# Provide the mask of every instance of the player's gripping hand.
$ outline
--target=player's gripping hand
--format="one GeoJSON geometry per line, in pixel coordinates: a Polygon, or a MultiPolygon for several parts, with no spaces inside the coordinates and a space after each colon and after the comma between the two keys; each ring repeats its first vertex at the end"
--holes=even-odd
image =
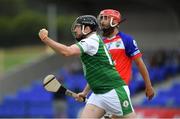
{"type": "Polygon", "coordinates": [[[155,93],[153,87],[151,86],[149,87],[147,87],[145,91],[146,95],[146,96],[148,99],[149,100],[150,100],[154,97],[155,93]]]}
{"type": "Polygon", "coordinates": [[[75,98],[76,101],[83,102],[85,100],[81,100],[83,99],[81,98],[86,99],[86,94],[82,92],[81,92],[77,94],[75,98]]]}
{"type": "Polygon", "coordinates": [[[45,29],[41,29],[39,32],[39,36],[42,41],[44,41],[48,36],[48,31],[45,29]]]}

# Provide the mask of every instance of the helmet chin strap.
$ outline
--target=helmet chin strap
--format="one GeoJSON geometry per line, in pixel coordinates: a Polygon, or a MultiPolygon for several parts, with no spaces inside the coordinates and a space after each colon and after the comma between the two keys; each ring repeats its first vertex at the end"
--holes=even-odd
{"type": "Polygon", "coordinates": [[[84,38],[89,34],[92,32],[86,33],[85,33],[84,29],[85,31],[85,25],[82,25],[82,34],[83,34],[80,38],[76,38],[77,41],[80,41],[84,38]]]}
{"type": "Polygon", "coordinates": [[[85,31],[85,25],[82,25],[82,31],[83,35],[87,35],[89,33],[85,33],[84,29],[85,31]]]}
{"type": "Polygon", "coordinates": [[[113,17],[111,17],[110,24],[111,27],[114,27],[118,25],[118,23],[114,24],[113,23],[113,17]]]}

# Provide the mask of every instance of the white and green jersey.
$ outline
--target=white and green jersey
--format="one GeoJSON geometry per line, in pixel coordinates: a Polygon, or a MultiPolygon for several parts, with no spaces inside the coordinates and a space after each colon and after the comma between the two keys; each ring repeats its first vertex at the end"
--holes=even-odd
{"type": "Polygon", "coordinates": [[[83,66],[85,76],[90,87],[94,93],[98,94],[102,94],[107,92],[115,88],[125,85],[125,83],[121,78],[114,66],[113,62],[109,53],[100,37],[95,33],[93,33],[87,38],[83,39],[79,42],[77,44],[78,46],[81,50],[81,58],[83,66]]]}

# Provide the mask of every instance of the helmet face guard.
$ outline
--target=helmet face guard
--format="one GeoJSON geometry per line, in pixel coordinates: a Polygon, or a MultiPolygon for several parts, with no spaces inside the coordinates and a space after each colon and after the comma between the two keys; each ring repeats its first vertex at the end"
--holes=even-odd
{"type": "Polygon", "coordinates": [[[78,24],[77,21],[78,17],[74,22],[71,27],[71,32],[74,38],[79,41],[77,37],[77,32],[76,34],[75,29],[77,26],[81,26],[81,24],[78,24]]]}
{"type": "Polygon", "coordinates": [[[86,37],[86,34],[82,32],[84,31],[84,26],[83,28],[84,24],[83,26],[80,24],[74,22],[71,29],[72,34],[74,38],[78,41],[79,41],[86,37]],[[76,32],[75,31],[76,27],[80,27],[81,31],[81,33],[79,34],[76,32]]]}
{"type": "Polygon", "coordinates": [[[94,31],[97,31],[98,27],[98,25],[97,21],[95,17],[91,15],[82,15],[84,16],[79,16],[74,22],[72,25],[71,30],[71,31],[73,35],[76,39],[77,40],[79,41],[87,36],[87,35],[90,34],[85,32],[85,27],[88,26],[90,27],[91,31],[90,33],[94,31]],[[82,35],[81,38],[77,38],[77,35],[75,31],[74,31],[77,26],[80,26],[81,28],[82,35]]]}

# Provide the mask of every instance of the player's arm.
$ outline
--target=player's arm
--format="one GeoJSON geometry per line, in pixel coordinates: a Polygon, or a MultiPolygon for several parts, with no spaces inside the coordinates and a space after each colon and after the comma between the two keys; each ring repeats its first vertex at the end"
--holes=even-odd
{"type": "Polygon", "coordinates": [[[150,101],[153,97],[154,95],[154,90],[151,84],[151,83],[148,71],[141,57],[137,57],[139,58],[135,58],[134,60],[139,70],[139,71],[141,74],[145,82],[146,90],[146,95],[150,101]]]}
{"type": "Polygon", "coordinates": [[[87,84],[83,91],[83,93],[86,97],[87,96],[90,90],[91,90],[89,84],[87,84]]]}
{"type": "Polygon", "coordinates": [[[130,37],[129,37],[125,40],[127,40],[127,52],[128,50],[127,55],[128,53],[131,57],[133,61],[134,60],[144,80],[146,88],[145,92],[147,97],[148,97],[149,101],[150,100],[152,99],[154,95],[154,91],[152,86],[151,83],[148,71],[141,57],[143,55],[140,53],[140,49],[139,51],[136,41],[134,40],[130,37]]]}
{"type": "Polygon", "coordinates": [[[48,31],[46,29],[42,29],[41,31],[40,29],[39,36],[41,40],[42,41],[47,45],[51,47],[52,49],[61,54],[65,56],[67,56],[80,55],[81,53],[81,51],[79,47],[75,44],[71,45],[72,46],[67,46],[57,42],[48,37],[48,31]]]}
{"type": "Polygon", "coordinates": [[[91,89],[90,88],[89,84],[87,84],[83,91],[77,94],[76,100],[80,102],[83,100],[81,99],[87,97],[88,94],[91,89]]]}

